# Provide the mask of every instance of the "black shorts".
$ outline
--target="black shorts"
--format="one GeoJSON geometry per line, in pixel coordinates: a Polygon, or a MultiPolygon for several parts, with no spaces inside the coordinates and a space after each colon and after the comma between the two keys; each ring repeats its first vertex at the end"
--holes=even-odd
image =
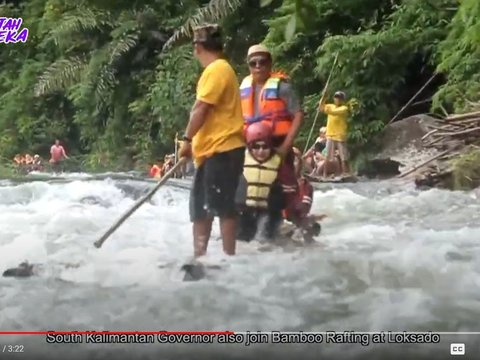
{"type": "Polygon", "coordinates": [[[63,172],[63,166],[62,162],[64,161],[59,161],[51,163],[51,166],[52,172],[56,172],[58,173],[63,172]]]}
{"type": "Polygon", "coordinates": [[[241,174],[242,176],[245,154],[245,147],[235,149],[216,154],[205,160],[203,164],[196,170],[190,195],[190,218],[192,222],[215,216],[226,218],[233,217],[237,215],[235,196],[241,174]]]}

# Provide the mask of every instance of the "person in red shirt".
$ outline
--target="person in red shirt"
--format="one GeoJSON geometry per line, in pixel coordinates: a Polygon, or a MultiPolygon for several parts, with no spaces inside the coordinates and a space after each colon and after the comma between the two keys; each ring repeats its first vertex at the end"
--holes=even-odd
{"type": "Polygon", "coordinates": [[[55,143],[55,144],[51,146],[50,152],[51,156],[49,162],[52,166],[52,170],[56,171],[57,173],[60,169],[61,171],[60,166],[62,161],[69,158],[66,154],[64,148],[61,144],[60,146],[60,141],[56,138],[55,143]]]}
{"type": "Polygon", "coordinates": [[[151,168],[150,167],[149,175],[154,178],[161,178],[162,176],[162,170],[161,166],[157,165],[158,164],[153,164],[151,168]]]}

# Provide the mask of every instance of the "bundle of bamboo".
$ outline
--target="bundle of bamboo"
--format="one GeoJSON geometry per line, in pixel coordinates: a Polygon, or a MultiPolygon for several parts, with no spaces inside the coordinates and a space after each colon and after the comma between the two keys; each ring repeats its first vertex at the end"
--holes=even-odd
{"type": "Polygon", "coordinates": [[[456,115],[450,115],[443,119],[437,119],[435,124],[426,125],[431,129],[422,139],[425,147],[432,147],[443,150],[447,147],[472,144],[480,139],[480,111],[479,111],[456,115]]]}
{"type": "MultiPolygon", "coordinates": [[[[480,140],[480,111],[477,111],[468,113],[452,115],[443,118],[437,118],[433,123],[425,125],[431,130],[421,138],[422,142],[425,148],[434,148],[441,151],[417,166],[399,175],[398,177],[403,177],[414,172],[436,160],[440,160],[450,158],[458,155],[466,145],[473,145],[480,140]]],[[[449,172],[445,170],[437,172],[443,176],[443,172],[449,172]]]]}

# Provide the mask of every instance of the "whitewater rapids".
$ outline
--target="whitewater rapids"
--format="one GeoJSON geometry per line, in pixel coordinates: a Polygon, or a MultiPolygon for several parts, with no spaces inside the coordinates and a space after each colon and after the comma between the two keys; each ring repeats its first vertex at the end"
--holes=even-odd
{"type": "MultiPolygon", "coordinates": [[[[69,182],[55,183],[40,181],[17,184],[2,182],[0,189],[0,271],[16,266],[24,260],[45,265],[44,275],[25,279],[1,278],[0,323],[2,331],[91,330],[142,331],[340,331],[476,331],[480,322],[480,204],[477,192],[452,192],[440,190],[416,191],[411,184],[396,184],[388,181],[335,185],[326,185],[315,193],[313,212],[327,214],[317,246],[287,251],[279,249],[269,252],[261,252],[257,243],[237,243],[237,256],[228,259],[222,254],[217,221],[214,226],[205,262],[225,264],[225,270],[216,272],[214,277],[193,283],[183,283],[179,267],[192,256],[191,226],[188,215],[188,191],[171,185],[163,187],[110,237],[100,250],[92,245],[152,184],[133,180],[114,180],[88,181],[78,178],[69,182]]],[[[4,341],[29,344],[45,355],[53,350],[42,337],[6,336],[4,341]]],[[[344,355],[363,354],[374,348],[344,344],[344,355]]],[[[225,346],[225,354],[253,354],[255,348],[225,346]]],[[[338,352],[342,345],[315,347],[316,354],[338,352]]],[[[266,344],[264,351],[274,351],[276,359],[285,355],[280,345],[266,344]]],[[[76,346],[62,346],[62,356],[75,356],[76,346]]],[[[311,352],[309,345],[292,345],[298,351],[311,352]]],[[[175,358],[179,359],[188,350],[177,348],[175,358]]]]}

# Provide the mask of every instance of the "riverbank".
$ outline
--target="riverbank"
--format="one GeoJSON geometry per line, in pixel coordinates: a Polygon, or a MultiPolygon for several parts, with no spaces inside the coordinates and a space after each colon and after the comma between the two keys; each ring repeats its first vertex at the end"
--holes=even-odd
{"type": "Polygon", "coordinates": [[[372,144],[373,151],[367,152],[362,171],[372,178],[378,177],[389,178],[395,177],[404,178],[415,183],[418,188],[425,189],[434,187],[451,190],[470,190],[480,186],[480,112],[454,115],[443,118],[434,117],[423,114],[409,117],[386,126],[383,132],[372,144]]]}
{"type": "MultiPolygon", "coordinates": [[[[86,156],[73,156],[63,161],[60,172],[65,173],[86,173],[91,175],[109,173],[118,173],[135,172],[147,174],[148,170],[147,164],[138,164],[133,169],[123,161],[105,163],[93,161],[86,156]]],[[[17,166],[11,161],[4,159],[0,164],[0,179],[22,179],[28,177],[38,178],[39,180],[52,178],[54,172],[52,170],[51,165],[47,160],[43,161],[43,170],[40,172],[30,172],[26,165],[17,166]]]]}

